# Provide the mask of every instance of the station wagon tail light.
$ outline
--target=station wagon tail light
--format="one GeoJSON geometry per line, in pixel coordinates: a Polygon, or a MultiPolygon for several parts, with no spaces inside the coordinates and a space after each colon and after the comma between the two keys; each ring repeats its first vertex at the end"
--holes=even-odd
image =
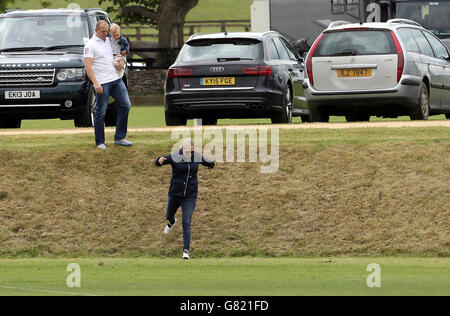
{"type": "Polygon", "coordinates": [[[269,66],[253,66],[251,67],[244,67],[242,68],[242,72],[246,75],[250,75],[255,76],[259,75],[260,76],[270,76],[272,73],[272,68],[269,66]]]}
{"type": "Polygon", "coordinates": [[[397,36],[391,30],[391,34],[395,44],[396,50],[398,57],[397,79],[397,83],[398,81],[399,83],[402,76],[404,68],[404,54],[399,41],[398,40],[397,36]]]}
{"type": "Polygon", "coordinates": [[[168,75],[169,79],[170,78],[187,77],[192,75],[193,71],[193,69],[189,68],[169,68],[168,75]]]}
{"type": "Polygon", "coordinates": [[[307,62],[307,69],[308,77],[312,86],[314,86],[314,82],[312,64],[312,59],[315,51],[318,45],[322,38],[323,38],[324,34],[321,34],[320,36],[313,45],[308,55],[307,62]]]}

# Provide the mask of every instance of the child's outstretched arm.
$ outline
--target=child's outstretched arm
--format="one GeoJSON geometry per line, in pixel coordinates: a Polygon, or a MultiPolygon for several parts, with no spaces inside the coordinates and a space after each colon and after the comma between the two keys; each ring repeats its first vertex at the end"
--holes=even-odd
{"type": "Polygon", "coordinates": [[[156,158],[154,162],[156,166],[160,167],[167,164],[171,164],[172,162],[172,160],[171,155],[167,155],[169,156],[161,157],[156,158]]]}
{"type": "Polygon", "coordinates": [[[202,156],[202,162],[201,164],[209,169],[213,169],[215,166],[215,164],[213,160],[210,160],[202,156]]]}

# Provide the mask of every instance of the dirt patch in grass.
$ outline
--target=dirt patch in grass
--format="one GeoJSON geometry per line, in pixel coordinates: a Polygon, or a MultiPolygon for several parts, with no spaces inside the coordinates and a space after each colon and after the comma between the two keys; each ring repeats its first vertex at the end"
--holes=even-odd
{"type": "Polygon", "coordinates": [[[8,193],[6,192],[0,192],[0,201],[4,200],[8,197],[8,193]]]}
{"type": "MultiPolygon", "coordinates": [[[[289,131],[281,134],[279,172],[270,175],[260,173],[260,164],[246,163],[219,163],[216,169],[210,172],[203,168],[199,174],[200,194],[192,226],[193,232],[192,249],[196,256],[253,256],[404,255],[450,256],[450,207],[450,145],[448,130],[442,129],[419,136],[414,132],[397,131],[402,135],[393,138],[394,132],[354,131],[324,136],[323,132],[289,131]]],[[[181,224],[168,237],[163,235],[164,215],[171,172],[170,167],[160,169],[153,166],[153,158],[170,151],[172,144],[166,134],[152,133],[134,137],[135,147],[130,149],[112,148],[104,154],[93,149],[88,138],[72,136],[70,146],[66,146],[67,138],[55,138],[55,144],[49,147],[35,145],[38,136],[28,138],[18,147],[14,145],[18,139],[11,139],[0,149],[0,256],[177,256],[182,248],[181,224]]]]}

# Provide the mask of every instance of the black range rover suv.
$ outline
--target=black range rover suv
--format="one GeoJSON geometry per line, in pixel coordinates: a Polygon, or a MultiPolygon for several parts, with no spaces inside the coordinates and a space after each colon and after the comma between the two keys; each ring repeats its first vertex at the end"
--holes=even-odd
{"type": "Polygon", "coordinates": [[[216,125],[219,118],[271,118],[273,123],[292,123],[292,116],[301,116],[303,120],[308,120],[303,91],[304,68],[303,61],[288,41],[278,33],[273,31],[264,33],[224,33],[204,35],[200,34],[191,36],[180,52],[174,64],[169,68],[165,88],[165,111],[166,125],[170,126],[179,125],[185,125],[188,119],[201,118],[204,125],[216,125]]]}
{"type": "MultiPolygon", "coordinates": [[[[92,36],[95,32],[95,25],[100,19],[111,23],[107,13],[100,9],[73,10],[63,9],[53,10],[9,10],[0,15],[0,128],[20,128],[22,119],[36,119],[59,118],[63,120],[74,120],[76,127],[89,127],[93,125],[92,111],[95,107],[95,93],[91,83],[85,74],[83,52],[84,45],[92,36]]],[[[110,104],[105,122],[109,126],[115,125],[116,109],[115,104],[110,104]]]]}

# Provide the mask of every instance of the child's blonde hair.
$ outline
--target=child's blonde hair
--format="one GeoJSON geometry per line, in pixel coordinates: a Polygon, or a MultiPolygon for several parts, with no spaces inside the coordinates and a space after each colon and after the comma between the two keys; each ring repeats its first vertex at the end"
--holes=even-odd
{"type": "Polygon", "coordinates": [[[111,34],[114,33],[119,32],[119,34],[121,29],[120,26],[118,24],[114,23],[112,23],[110,27],[110,30],[111,34]]]}

